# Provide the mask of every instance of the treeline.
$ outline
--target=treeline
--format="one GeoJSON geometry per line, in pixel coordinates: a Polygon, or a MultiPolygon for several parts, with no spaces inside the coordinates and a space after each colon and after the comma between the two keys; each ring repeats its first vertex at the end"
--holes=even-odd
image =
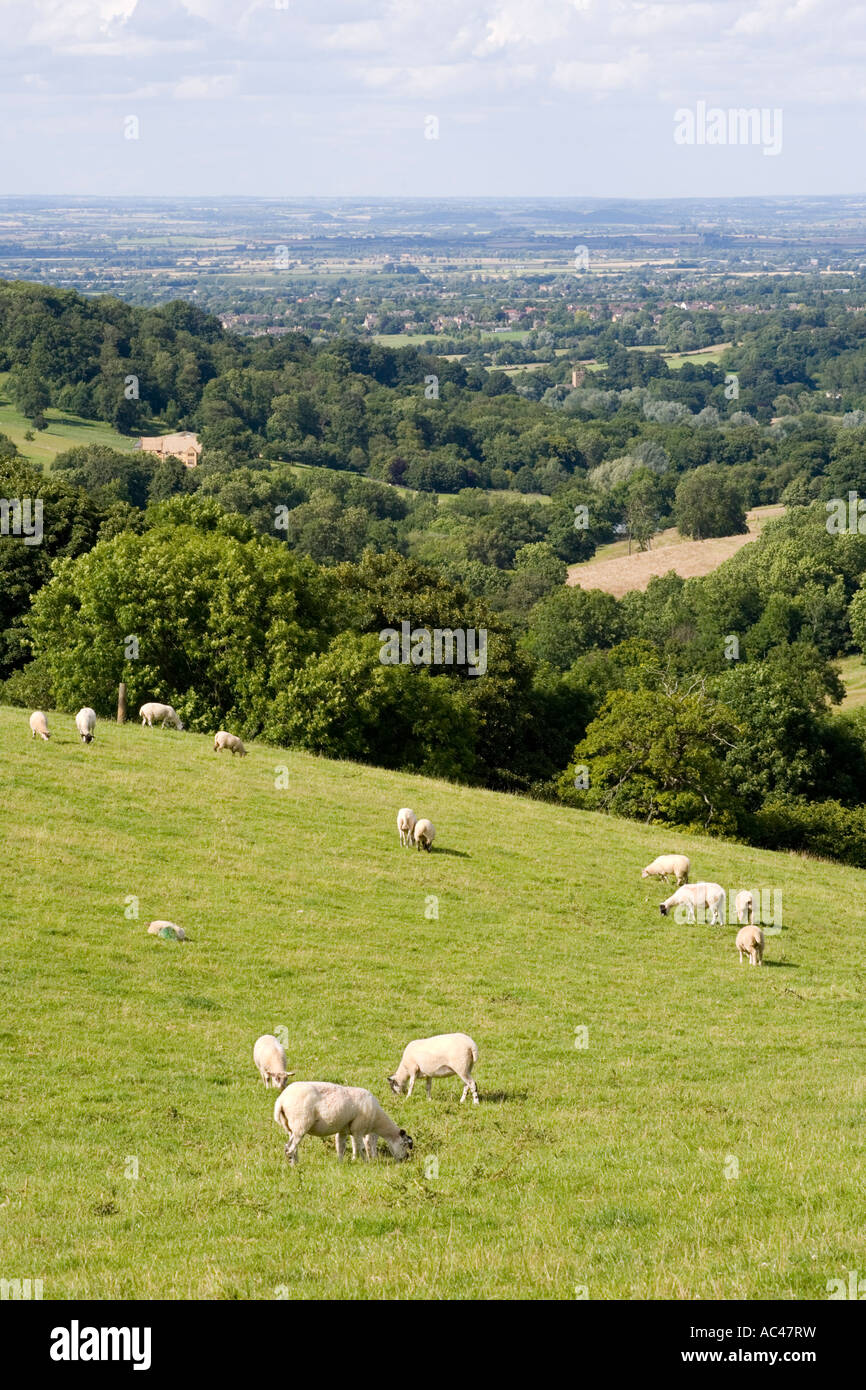
{"type": "MultiPolygon", "coordinates": [[[[739,341],[720,362],[670,368],[659,353],[625,348],[617,324],[593,341],[598,367],[573,388],[568,360],[513,375],[407,348],[393,350],[348,335],[315,344],[301,334],[244,340],[224,331],[216,318],[180,301],[154,308],[137,308],[106,296],[89,300],[73,292],[0,281],[0,369],[8,372],[4,390],[38,429],[50,405],[107,421],[128,434],[186,427],[200,432],[206,466],[218,472],[288,463],[359,474],[417,491],[452,493],[471,487],[555,496],[573,484],[588,485],[603,514],[611,492],[620,511],[615,524],[628,526],[623,497],[615,489],[646,468],[640,511],[650,507],[657,525],[669,520],[681,475],[708,464],[728,470],[744,507],[777,500],[803,502],[848,479],[852,452],[862,454],[866,420],[866,315],[846,314],[840,304],[783,310],[743,324],[739,341]]],[[[172,486],[168,464],[159,488],[172,486]]]]}
{"type": "MultiPolygon", "coordinates": [[[[600,592],[566,588],[550,570],[550,542],[535,538],[531,525],[553,509],[466,496],[448,508],[470,544],[501,542],[510,523],[508,586],[524,586],[499,603],[399,549],[412,508],[393,491],[359,479],[331,477],[285,512],[291,527],[256,526],[256,508],[233,509],[229,477],[213,495],[175,495],[139,508],[106,492],[85,490],[62,470],[44,479],[6,449],[0,479],[4,496],[43,495],[45,533],[39,547],[6,537],[0,547],[4,699],[14,703],[112,711],[118,682],[125,679],[133,706],[148,698],[170,698],[193,730],[227,726],[247,737],[541,796],[669,824],[802,849],[806,840],[866,865],[862,804],[866,796],[866,716],[832,712],[842,693],[834,658],[866,647],[866,535],[828,533],[823,504],[792,509],[712,575],[686,581],[671,574],[620,600],[600,592]],[[487,673],[474,677],[466,667],[383,663],[381,631],[413,628],[487,631],[487,673]],[[359,546],[369,526],[381,526],[380,545],[320,564],[311,554],[320,538],[357,512],[359,546]]],[[[270,521],[271,498],[260,501],[270,521]]]]}

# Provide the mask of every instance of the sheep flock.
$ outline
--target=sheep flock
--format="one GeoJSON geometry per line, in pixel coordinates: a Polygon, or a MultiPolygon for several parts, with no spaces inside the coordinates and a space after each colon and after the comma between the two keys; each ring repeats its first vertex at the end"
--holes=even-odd
{"type": "MultiPolygon", "coordinates": [[[[374,1094],[365,1088],[318,1080],[291,1081],[284,1042],[268,1032],[255,1040],[252,1060],[265,1087],[279,1090],[272,1117],[288,1137],[284,1152],[290,1163],[297,1164],[299,1147],[305,1136],[335,1137],[337,1157],[342,1160],[348,1139],[354,1158],[373,1161],[381,1139],[397,1162],[412,1157],[413,1139],[383,1108],[374,1094]]],[[[395,1069],[386,1079],[393,1095],[411,1098],[415,1082],[424,1079],[427,1099],[431,1100],[433,1078],[457,1077],[463,1084],[460,1104],[471,1094],[473,1105],[479,1105],[479,1092],[472,1073],[479,1056],[478,1046],[467,1033],[456,1032],[409,1040],[395,1069]]],[[[641,871],[641,879],[673,880],[674,892],[659,906],[663,918],[673,913],[679,923],[707,920],[713,925],[725,925],[726,893],[720,884],[709,881],[689,882],[692,867],[686,854],[668,853],[658,856],[641,871]]],[[[735,944],[741,962],[762,965],[765,941],[761,926],[755,922],[755,895],[749,890],[739,890],[733,899],[738,929],[735,944]]],[[[410,807],[400,807],[396,816],[400,847],[431,853],[437,832],[430,818],[417,816],[410,807]]],[[[158,725],[182,731],[184,726],[173,706],[150,701],[142,705],[138,713],[143,727],[158,725]]],[[[79,739],[88,746],[96,740],[97,716],[92,708],[85,706],[74,717],[79,739]]],[[[214,750],[246,756],[247,751],[239,737],[221,729],[214,736],[214,750]]],[[[183,928],[161,918],[148,924],[148,934],[178,941],[187,939],[183,928]]],[[[37,709],[28,719],[32,737],[48,742],[51,737],[45,712],[37,709]]]]}

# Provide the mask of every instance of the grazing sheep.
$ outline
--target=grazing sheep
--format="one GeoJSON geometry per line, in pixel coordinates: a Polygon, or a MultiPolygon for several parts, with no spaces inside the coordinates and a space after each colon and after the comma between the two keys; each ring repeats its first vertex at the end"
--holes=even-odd
{"type": "Polygon", "coordinates": [[[347,1135],[353,1140],[353,1155],[357,1155],[359,1139],[367,1159],[375,1154],[374,1138],[378,1136],[385,1139],[392,1154],[398,1161],[408,1158],[413,1148],[413,1140],[387,1116],[372,1093],[362,1088],[313,1081],[291,1083],[279,1096],[274,1109],[274,1119],[290,1136],[284,1152],[292,1164],[297,1163],[297,1151],[302,1140],[309,1133],[323,1138],[335,1134],[338,1160],[343,1160],[347,1135]]]}
{"type": "Polygon", "coordinates": [[[764,951],[764,934],[761,927],[749,924],[740,928],[737,934],[735,943],[739,953],[740,965],[743,961],[744,953],[748,955],[752,965],[761,965],[764,951]]]}
{"type": "Polygon", "coordinates": [[[214,751],[217,752],[223,749],[229,749],[233,757],[237,752],[241,757],[246,756],[246,751],[241,739],[234,735],[225,731],[220,731],[215,735],[214,742],[214,751]]]}
{"type": "Polygon", "coordinates": [[[275,1036],[268,1034],[260,1036],[254,1046],[253,1060],[266,1087],[276,1087],[281,1090],[286,1086],[289,1077],[296,1073],[287,1071],[285,1051],[275,1036]]]}
{"type": "Polygon", "coordinates": [[[45,714],[41,711],[37,710],[31,714],[29,721],[29,726],[32,732],[32,736],[35,740],[37,734],[45,741],[50,740],[50,735],[45,714]]]}
{"type": "Polygon", "coordinates": [[[89,707],[82,707],[75,717],[76,727],[83,742],[86,743],[92,742],[95,736],[96,715],[94,710],[89,707]]]}
{"type": "Polygon", "coordinates": [[[139,713],[142,724],[152,728],[154,722],[160,722],[164,729],[166,724],[173,725],[177,730],[182,730],[183,726],[176,712],[172,706],[149,701],[140,707],[139,713]]]}
{"type": "Polygon", "coordinates": [[[661,915],[666,916],[671,908],[683,904],[687,910],[687,920],[696,921],[697,910],[705,911],[709,908],[711,924],[723,925],[725,910],[725,891],[719,884],[706,882],[701,882],[691,885],[685,885],[677,889],[660,907],[661,915]]]}
{"type": "Polygon", "coordinates": [[[186,934],[183,928],[167,920],[154,920],[148,924],[147,930],[148,934],[159,935],[163,933],[172,934],[179,940],[186,940],[186,934]]]}
{"type": "Polygon", "coordinates": [[[421,851],[422,847],[425,851],[430,852],[433,841],[435,837],[435,829],[431,821],[427,819],[420,819],[415,822],[413,832],[413,836],[416,847],[421,851]]]}
{"type": "Polygon", "coordinates": [[[411,1096],[415,1081],[420,1076],[425,1077],[427,1099],[431,1098],[433,1077],[456,1075],[465,1083],[460,1100],[464,1101],[467,1093],[471,1091],[474,1105],[479,1103],[477,1087],[471,1075],[473,1067],[478,1058],[478,1049],[473,1040],[464,1033],[451,1033],[412,1041],[404,1049],[400,1063],[394,1074],[387,1078],[393,1092],[400,1095],[408,1078],[407,1098],[411,1096]]]}
{"type": "Polygon", "coordinates": [[[754,923],[754,897],[750,890],[742,890],[736,894],[735,901],[735,909],[737,922],[741,925],[745,923],[751,925],[754,923]]]}
{"type": "Polygon", "coordinates": [[[688,882],[690,870],[690,860],[686,855],[669,854],[659,856],[642,870],[641,876],[643,880],[649,877],[673,877],[676,881],[678,887],[688,882]]]}
{"type": "Polygon", "coordinates": [[[401,808],[397,814],[397,826],[399,834],[401,846],[406,847],[411,846],[413,833],[416,823],[416,817],[412,808],[401,808]]]}

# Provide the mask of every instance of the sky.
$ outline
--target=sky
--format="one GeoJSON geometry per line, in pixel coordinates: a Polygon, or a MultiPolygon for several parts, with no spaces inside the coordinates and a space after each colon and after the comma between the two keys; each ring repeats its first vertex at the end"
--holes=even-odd
{"type": "Polygon", "coordinates": [[[866,12],[844,0],[498,0],[0,0],[0,194],[183,196],[534,196],[663,197],[862,193],[866,184],[862,151],[866,137],[866,12]],[[747,131],[729,112],[740,108],[764,113],[747,131]]]}

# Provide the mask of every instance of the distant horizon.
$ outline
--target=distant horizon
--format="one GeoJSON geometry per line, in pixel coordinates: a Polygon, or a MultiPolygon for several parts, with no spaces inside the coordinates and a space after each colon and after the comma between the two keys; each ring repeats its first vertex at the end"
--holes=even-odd
{"type": "Polygon", "coordinates": [[[541,193],[471,194],[430,193],[418,194],[370,193],[332,194],[290,193],[231,193],[209,192],[180,194],[145,192],[123,194],[0,191],[0,206],[9,200],[114,203],[150,201],[172,203],[184,202],[259,203],[309,203],[404,204],[415,203],[492,204],[540,202],[567,204],[707,204],[812,202],[866,202],[866,187],[861,191],[842,193],[813,193],[797,192],[666,195],[601,194],[547,194],[541,193]]]}

